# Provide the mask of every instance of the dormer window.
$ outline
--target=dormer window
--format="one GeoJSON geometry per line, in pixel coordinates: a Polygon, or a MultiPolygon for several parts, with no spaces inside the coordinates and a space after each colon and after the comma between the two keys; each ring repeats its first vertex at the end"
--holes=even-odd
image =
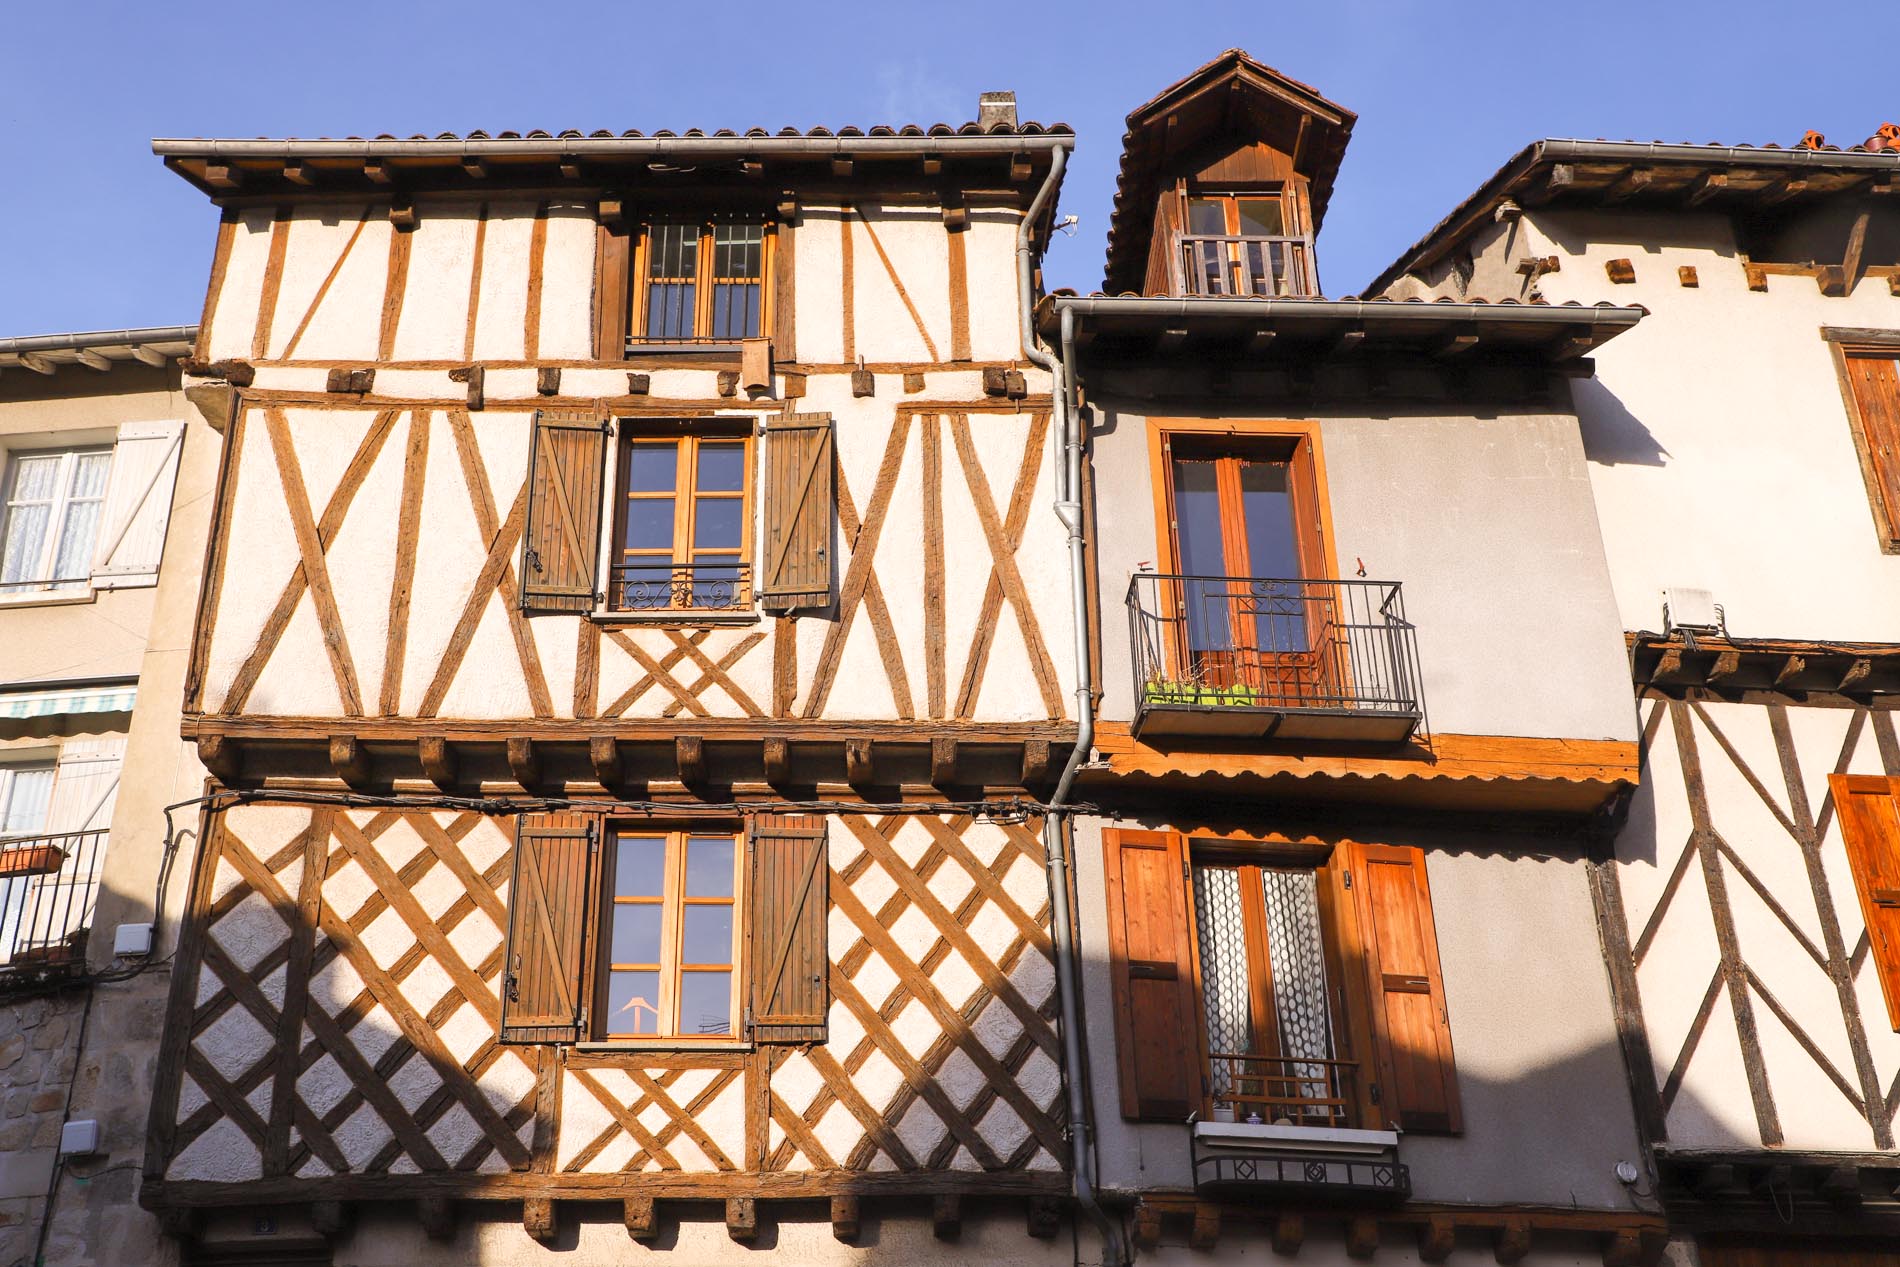
{"type": "Polygon", "coordinates": [[[681,219],[656,219],[643,227],[632,269],[630,340],[633,344],[725,344],[770,334],[769,258],[773,242],[772,227],[760,220],[737,218],[681,219]]]}
{"type": "Polygon", "coordinates": [[[1179,262],[1183,293],[1199,296],[1279,297],[1316,294],[1309,239],[1300,221],[1297,202],[1282,191],[1230,192],[1192,190],[1186,194],[1185,230],[1179,237],[1179,262]]]}

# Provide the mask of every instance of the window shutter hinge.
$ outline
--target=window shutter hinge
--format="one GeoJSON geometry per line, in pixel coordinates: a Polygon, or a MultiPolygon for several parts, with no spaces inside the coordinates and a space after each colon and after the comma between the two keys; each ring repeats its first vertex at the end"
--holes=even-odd
{"type": "Polygon", "coordinates": [[[1370,1083],[1369,1088],[1370,1099],[1372,1104],[1379,1106],[1382,1102],[1381,1085],[1376,1081],[1370,1083]]]}
{"type": "Polygon", "coordinates": [[[1349,870],[1342,872],[1342,879],[1343,887],[1348,890],[1352,889],[1352,874],[1349,870]]]}

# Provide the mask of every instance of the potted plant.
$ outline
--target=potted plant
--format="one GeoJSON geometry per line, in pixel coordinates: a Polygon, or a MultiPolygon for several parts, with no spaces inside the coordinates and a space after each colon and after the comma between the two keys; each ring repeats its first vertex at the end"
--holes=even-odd
{"type": "Polygon", "coordinates": [[[21,841],[0,846],[0,878],[55,874],[60,870],[66,859],[65,850],[44,841],[21,841]]]}

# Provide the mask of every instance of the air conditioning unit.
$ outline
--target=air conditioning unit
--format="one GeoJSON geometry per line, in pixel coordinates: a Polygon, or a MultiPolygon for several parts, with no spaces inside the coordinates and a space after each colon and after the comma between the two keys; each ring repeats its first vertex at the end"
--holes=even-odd
{"type": "Polygon", "coordinates": [[[1668,587],[1663,590],[1665,631],[1671,634],[1681,631],[1706,634],[1725,633],[1725,615],[1722,607],[1715,602],[1711,591],[1703,588],[1679,587],[1668,587]]]}

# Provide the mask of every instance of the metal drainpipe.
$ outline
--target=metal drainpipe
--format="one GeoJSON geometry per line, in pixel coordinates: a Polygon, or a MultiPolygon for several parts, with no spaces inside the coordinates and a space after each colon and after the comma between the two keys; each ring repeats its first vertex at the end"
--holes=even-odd
{"type": "Polygon", "coordinates": [[[1067,150],[1055,149],[1050,170],[1019,227],[1016,244],[1022,344],[1028,358],[1051,374],[1057,484],[1055,512],[1068,531],[1076,673],[1077,738],[1047,808],[1043,832],[1051,905],[1072,1154],[1072,1179],[1075,1198],[1102,1238],[1104,1264],[1115,1267],[1127,1262],[1119,1227],[1102,1208],[1095,1193],[1092,1118],[1082,1056],[1074,927],[1070,905],[1069,858],[1070,814],[1064,807],[1078,768],[1092,748],[1094,721],[1089,652],[1085,540],[1079,495],[1083,443],[1074,429],[1066,361],[1073,329],[1073,315],[1062,313],[1063,357],[1052,356],[1039,345],[1033,326],[1033,227],[1064,172],[1067,150]]]}

